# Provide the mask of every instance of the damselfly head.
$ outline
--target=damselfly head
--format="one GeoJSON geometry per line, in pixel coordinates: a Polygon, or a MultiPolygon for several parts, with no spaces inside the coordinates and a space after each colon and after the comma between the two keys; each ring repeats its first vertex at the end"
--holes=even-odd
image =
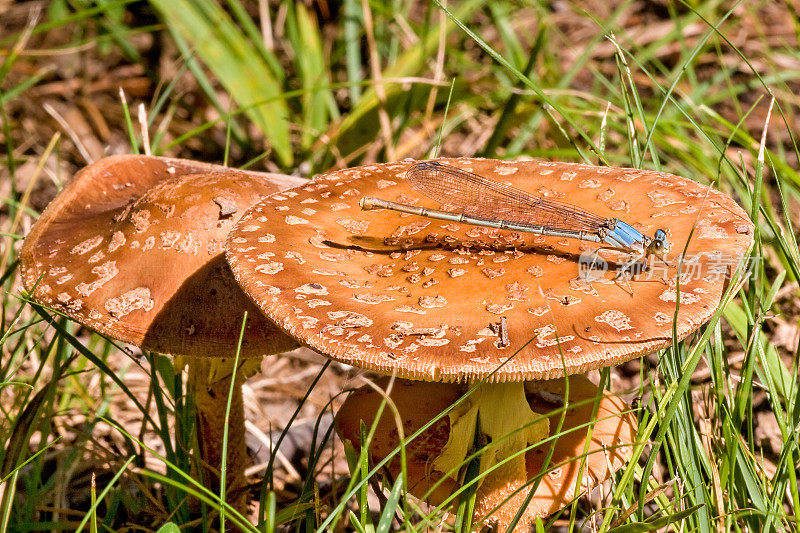
{"type": "Polygon", "coordinates": [[[655,233],[653,238],[647,245],[648,253],[653,253],[657,255],[662,254],[669,250],[669,245],[667,242],[667,236],[665,230],[661,229],[657,229],[655,233]]]}

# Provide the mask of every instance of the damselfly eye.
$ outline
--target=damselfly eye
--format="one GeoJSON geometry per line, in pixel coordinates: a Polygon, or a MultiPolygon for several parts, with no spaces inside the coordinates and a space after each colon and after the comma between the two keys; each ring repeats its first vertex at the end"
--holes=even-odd
{"type": "Polygon", "coordinates": [[[665,230],[661,229],[657,229],[655,233],[653,239],[647,248],[652,252],[657,253],[662,253],[667,251],[669,247],[666,241],[667,236],[665,230]]]}
{"type": "Polygon", "coordinates": [[[658,239],[654,239],[648,246],[648,252],[653,253],[660,255],[668,251],[669,247],[664,241],[658,239]]]}

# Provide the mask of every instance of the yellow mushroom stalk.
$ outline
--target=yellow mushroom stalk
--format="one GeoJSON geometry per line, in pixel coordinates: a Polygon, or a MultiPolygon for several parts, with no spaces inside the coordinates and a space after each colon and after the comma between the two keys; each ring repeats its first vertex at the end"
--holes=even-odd
{"type": "MultiPolygon", "coordinates": [[[[601,392],[583,376],[569,376],[569,397],[564,379],[522,383],[529,391],[526,398],[527,409],[549,421],[547,437],[560,428],[560,435],[555,441],[550,439],[535,447],[527,447],[525,452],[515,451],[521,461],[508,468],[497,468],[482,476],[476,495],[475,519],[497,524],[501,531],[510,524],[523,502],[531,497],[519,523],[520,530],[527,531],[535,518],[550,515],[579,495],[607,479],[627,462],[636,434],[636,420],[629,407],[621,398],[601,392]],[[535,477],[542,474],[532,495],[535,477]],[[544,461],[549,453],[551,458],[543,472],[544,461]]],[[[450,414],[440,419],[418,437],[406,444],[408,491],[435,506],[447,501],[458,487],[456,479],[446,475],[450,459],[445,459],[455,442],[468,449],[472,445],[473,435],[458,436],[450,414]]],[[[427,424],[471,388],[464,384],[396,380],[389,392],[389,401],[394,403],[403,421],[406,438],[427,424]]],[[[360,446],[360,426],[362,422],[371,426],[385,397],[369,385],[352,392],[336,415],[336,429],[341,438],[360,446]]],[[[394,417],[385,412],[378,422],[369,450],[370,458],[375,462],[382,461],[400,445],[394,417]]],[[[401,471],[401,462],[396,459],[387,463],[390,474],[395,478],[401,471]]],[[[383,378],[375,384],[387,389],[389,379],[383,378]]]]}
{"type": "Polygon", "coordinates": [[[490,449],[480,457],[480,473],[486,472],[498,462],[503,464],[494,475],[503,476],[525,474],[525,465],[524,456],[518,453],[529,445],[539,442],[548,435],[549,423],[547,418],[532,411],[525,397],[524,383],[520,382],[509,383],[485,383],[480,385],[461,406],[449,413],[450,435],[438,458],[433,463],[433,468],[440,472],[457,474],[471,448],[477,427],[491,442],[490,449]]]}

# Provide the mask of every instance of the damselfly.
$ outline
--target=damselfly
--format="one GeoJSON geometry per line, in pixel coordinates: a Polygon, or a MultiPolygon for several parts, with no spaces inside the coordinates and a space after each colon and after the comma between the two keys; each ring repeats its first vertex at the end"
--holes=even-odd
{"type": "Polygon", "coordinates": [[[616,218],[606,218],[569,204],[554,201],[533,195],[525,191],[437,161],[415,163],[407,172],[407,181],[415,190],[453,210],[445,211],[397,203],[373,197],[361,198],[360,205],[363,210],[388,209],[437,219],[543,235],[571,238],[601,243],[610,248],[646,257],[652,254],[657,255],[668,249],[665,230],[658,229],[652,237],[646,236],[628,224],[616,218]]]}

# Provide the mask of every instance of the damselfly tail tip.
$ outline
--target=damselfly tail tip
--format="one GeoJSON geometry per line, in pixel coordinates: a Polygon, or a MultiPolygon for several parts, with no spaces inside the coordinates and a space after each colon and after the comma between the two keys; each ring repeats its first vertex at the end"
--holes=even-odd
{"type": "Polygon", "coordinates": [[[374,200],[376,200],[374,198],[370,197],[364,197],[360,199],[359,204],[362,210],[371,210],[375,208],[374,200]]]}

